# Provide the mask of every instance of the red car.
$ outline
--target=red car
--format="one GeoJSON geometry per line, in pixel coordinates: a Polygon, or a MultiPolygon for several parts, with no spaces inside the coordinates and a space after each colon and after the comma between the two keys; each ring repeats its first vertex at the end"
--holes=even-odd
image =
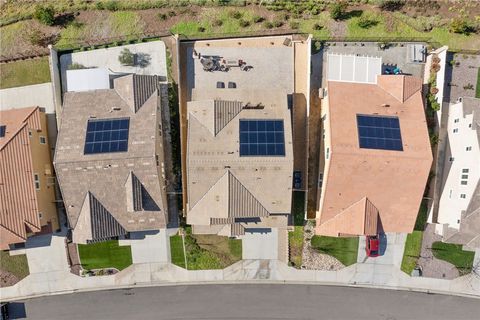
{"type": "Polygon", "coordinates": [[[369,257],[378,257],[379,255],[379,240],[378,235],[373,235],[375,236],[367,236],[366,239],[366,255],[369,257]]]}

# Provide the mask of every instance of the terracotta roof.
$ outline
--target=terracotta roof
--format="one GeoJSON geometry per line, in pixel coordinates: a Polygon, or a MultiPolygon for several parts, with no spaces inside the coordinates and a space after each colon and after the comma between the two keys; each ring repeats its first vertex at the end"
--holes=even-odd
{"type": "MultiPolygon", "coordinates": [[[[340,233],[355,234],[367,234],[372,226],[359,226],[350,223],[344,228],[333,222],[349,210],[351,218],[359,223],[368,211],[368,206],[359,203],[365,198],[378,210],[379,220],[378,228],[392,232],[412,232],[432,162],[432,156],[423,105],[420,80],[409,76],[378,76],[378,84],[364,84],[329,81],[328,88],[327,130],[330,141],[330,157],[327,161],[320,210],[317,223],[317,231],[323,234],[336,235],[340,233]],[[397,151],[360,148],[357,124],[357,114],[399,117],[403,151],[397,151]],[[351,206],[357,203],[358,207],[354,211],[351,206]]],[[[375,215],[373,210],[369,215],[375,215]]]]}
{"type": "Polygon", "coordinates": [[[27,227],[34,232],[39,232],[41,227],[38,215],[38,209],[36,193],[34,186],[33,175],[33,166],[29,135],[29,130],[41,130],[40,113],[39,107],[32,107],[30,108],[8,110],[0,112],[0,124],[6,126],[5,136],[0,139],[0,213],[1,241],[0,246],[2,250],[7,249],[9,244],[21,242],[25,241],[27,237],[27,227]]]}

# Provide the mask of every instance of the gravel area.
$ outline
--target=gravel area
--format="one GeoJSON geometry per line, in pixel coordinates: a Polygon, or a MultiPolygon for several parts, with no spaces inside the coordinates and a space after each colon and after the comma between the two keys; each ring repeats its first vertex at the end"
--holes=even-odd
{"type": "Polygon", "coordinates": [[[435,226],[432,224],[428,224],[423,234],[423,238],[421,252],[420,257],[418,261],[418,265],[422,267],[423,276],[427,277],[445,279],[453,279],[459,276],[459,272],[455,266],[448,262],[441,260],[435,258],[431,249],[433,243],[437,241],[441,241],[442,237],[434,233],[435,226]]]}
{"type": "Polygon", "coordinates": [[[447,65],[445,79],[446,86],[445,88],[444,101],[453,103],[460,97],[475,97],[475,89],[477,81],[478,70],[480,67],[480,55],[456,54],[449,53],[448,56],[449,61],[454,60],[455,62],[455,66],[451,66],[447,61],[447,65]]]}
{"type": "Polygon", "coordinates": [[[304,243],[302,255],[302,269],[313,270],[324,270],[335,271],[346,267],[338,260],[336,258],[329,255],[320,253],[311,247],[311,239],[314,234],[314,227],[307,223],[305,227],[304,238],[304,243]]]}
{"type": "Polygon", "coordinates": [[[3,270],[0,270],[0,288],[11,286],[15,284],[19,281],[18,277],[11,273],[3,270]]]}

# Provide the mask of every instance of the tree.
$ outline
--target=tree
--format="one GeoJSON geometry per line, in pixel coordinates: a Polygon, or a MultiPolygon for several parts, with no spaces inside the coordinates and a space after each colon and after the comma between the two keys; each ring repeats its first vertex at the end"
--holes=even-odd
{"type": "Polygon", "coordinates": [[[337,20],[341,19],[345,14],[346,8],[346,3],[342,2],[335,2],[337,3],[333,3],[330,7],[330,15],[332,19],[337,20]]]}
{"type": "Polygon", "coordinates": [[[450,31],[454,33],[465,34],[469,35],[468,34],[474,31],[473,28],[466,19],[462,18],[454,18],[451,23],[450,26],[450,31]]]}
{"type": "Polygon", "coordinates": [[[48,7],[41,6],[37,6],[34,12],[33,17],[42,23],[46,25],[53,25],[55,21],[54,17],[55,15],[55,11],[52,6],[46,6],[48,7]]]}
{"type": "Polygon", "coordinates": [[[121,51],[121,52],[118,58],[119,62],[123,65],[129,66],[133,66],[135,63],[135,56],[129,49],[125,48],[121,51]]]}

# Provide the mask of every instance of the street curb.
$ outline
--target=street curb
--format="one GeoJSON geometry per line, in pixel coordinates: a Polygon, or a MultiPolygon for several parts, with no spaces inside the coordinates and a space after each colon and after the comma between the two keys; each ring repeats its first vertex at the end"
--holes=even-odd
{"type": "Polygon", "coordinates": [[[294,285],[305,285],[326,286],[350,288],[355,288],[378,289],[398,291],[404,291],[428,294],[435,294],[451,296],[455,296],[473,299],[480,299],[480,295],[466,294],[465,293],[417,288],[372,285],[366,284],[361,284],[322,282],[294,281],[284,280],[240,280],[230,281],[220,280],[218,281],[197,281],[175,282],[151,283],[136,283],[131,285],[127,285],[103,287],[82,289],[76,289],[60,291],[49,293],[29,295],[21,297],[5,299],[1,302],[9,302],[33,299],[51,296],[101,291],[124,290],[129,290],[137,288],[162,287],[165,286],[188,286],[211,285],[230,285],[234,284],[241,285],[255,284],[294,285]]]}

